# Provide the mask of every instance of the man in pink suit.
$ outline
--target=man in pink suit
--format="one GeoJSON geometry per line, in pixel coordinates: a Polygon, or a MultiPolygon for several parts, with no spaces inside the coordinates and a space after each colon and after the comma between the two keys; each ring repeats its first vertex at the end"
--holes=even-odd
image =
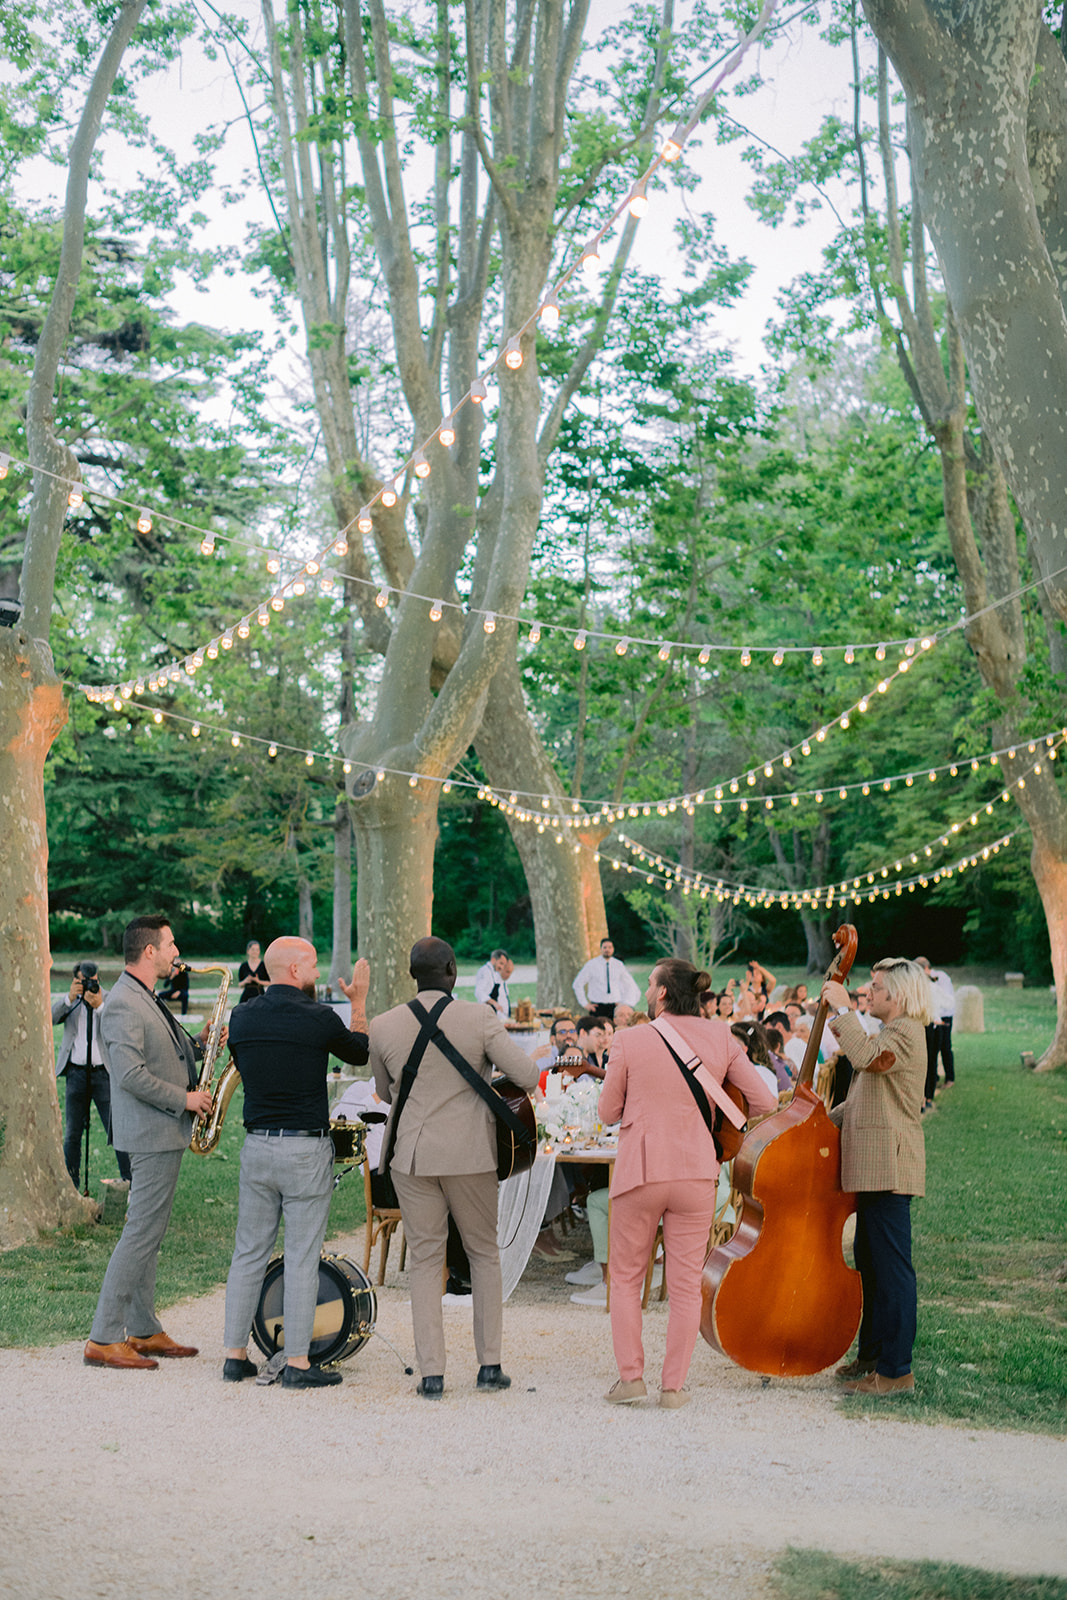
{"type": "Polygon", "coordinates": [[[620,1122],[619,1147],[611,1184],[610,1278],[612,1338],[620,1376],[604,1398],[615,1404],[644,1400],[641,1294],[645,1272],[658,1225],[662,1217],[670,1308],[659,1405],[677,1409],[691,1398],[684,1386],[699,1329],[702,1273],[715,1206],[719,1161],[706,1116],[715,1124],[725,1079],[742,1091],[753,1115],[776,1110],[777,1100],[725,1022],[701,1018],[700,998],[711,986],[710,975],[674,958],[658,962],[650,977],[646,1003],[654,1025],[616,1033],[598,1108],[602,1123],[620,1122]]]}

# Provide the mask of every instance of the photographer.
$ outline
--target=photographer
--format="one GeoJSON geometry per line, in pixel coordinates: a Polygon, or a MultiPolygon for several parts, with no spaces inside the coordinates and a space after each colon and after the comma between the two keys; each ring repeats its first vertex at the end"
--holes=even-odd
{"type": "MultiPolygon", "coordinates": [[[[100,1118],[111,1142],[110,1080],[99,1042],[98,1017],[104,1000],[96,963],[85,959],[75,966],[68,996],[53,1003],[52,1021],[65,1024],[57,1064],[57,1076],[66,1078],[64,1158],[72,1182],[78,1187],[81,1162],[81,1148],[89,1123],[91,1101],[95,1101],[100,1118]]],[[[130,1180],[129,1160],[124,1152],[115,1150],[121,1179],[130,1180]]]]}

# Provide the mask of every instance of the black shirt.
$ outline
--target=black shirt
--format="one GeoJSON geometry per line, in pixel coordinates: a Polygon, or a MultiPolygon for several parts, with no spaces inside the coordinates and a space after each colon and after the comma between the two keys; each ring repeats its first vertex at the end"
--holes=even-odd
{"type": "Polygon", "coordinates": [[[349,1031],[332,1008],[310,998],[295,986],[274,984],[262,995],[231,1012],[229,1039],[231,1053],[241,1075],[244,1092],[244,1127],[325,1130],[330,1123],[326,1077],[330,1053],[347,1063],[360,1066],[368,1061],[368,1035],[349,1031]]]}

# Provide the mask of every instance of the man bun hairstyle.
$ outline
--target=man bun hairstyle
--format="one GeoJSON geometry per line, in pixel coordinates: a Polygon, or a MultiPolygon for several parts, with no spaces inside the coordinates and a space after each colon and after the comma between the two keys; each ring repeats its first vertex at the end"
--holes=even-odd
{"type": "Polygon", "coordinates": [[[123,952],[125,964],[129,966],[138,963],[149,945],[158,946],[162,931],[171,926],[168,916],[140,916],[129,923],[123,931],[123,952]]]}
{"type": "Polygon", "coordinates": [[[672,1014],[701,1016],[701,996],[711,989],[712,979],[707,971],[696,969],[692,963],[679,958],[665,958],[656,963],[654,973],[658,984],[666,990],[665,1009],[672,1014]]]}

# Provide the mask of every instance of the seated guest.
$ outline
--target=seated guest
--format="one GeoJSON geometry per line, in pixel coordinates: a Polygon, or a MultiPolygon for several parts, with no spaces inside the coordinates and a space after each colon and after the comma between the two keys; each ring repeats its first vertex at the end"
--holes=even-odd
{"type": "Polygon", "coordinates": [[[764,1030],[759,1023],[753,1021],[733,1023],[731,1032],[744,1046],[750,1062],[754,1065],[769,1088],[777,1094],[779,1089],[776,1073],[771,1063],[764,1030]]]}
{"type": "Polygon", "coordinates": [[[720,1020],[728,1021],[733,1017],[735,1006],[731,979],[731,986],[716,995],[716,1009],[717,1015],[720,1020]]]}
{"type": "Polygon", "coordinates": [[[605,1048],[605,1032],[603,1026],[604,1018],[600,1016],[588,1015],[579,1019],[577,1026],[578,1038],[578,1046],[584,1057],[583,1066],[578,1070],[564,1068],[575,1082],[590,1079],[603,1080],[606,1071],[599,1061],[605,1048]]]}
{"type": "Polygon", "coordinates": [[[631,1026],[635,1014],[634,1007],[626,1003],[616,1004],[613,1022],[615,1030],[631,1026]]]}
{"type": "Polygon", "coordinates": [[[550,1029],[549,1043],[541,1045],[531,1053],[531,1060],[545,1063],[539,1082],[540,1090],[544,1093],[548,1074],[554,1069],[561,1055],[578,1053],[578,1038],[576,1025],[570,1016],[555,1018],[550,1029]]]}
{"type": "Polygon", "coordinates": [[[765,1029],[770,1062],[776,1074],[780,1094],[793,1086],[793,1075],[791,1064],[785,1056],[783,1035],[778,1028],[769,1026],[765,1029]]]}

